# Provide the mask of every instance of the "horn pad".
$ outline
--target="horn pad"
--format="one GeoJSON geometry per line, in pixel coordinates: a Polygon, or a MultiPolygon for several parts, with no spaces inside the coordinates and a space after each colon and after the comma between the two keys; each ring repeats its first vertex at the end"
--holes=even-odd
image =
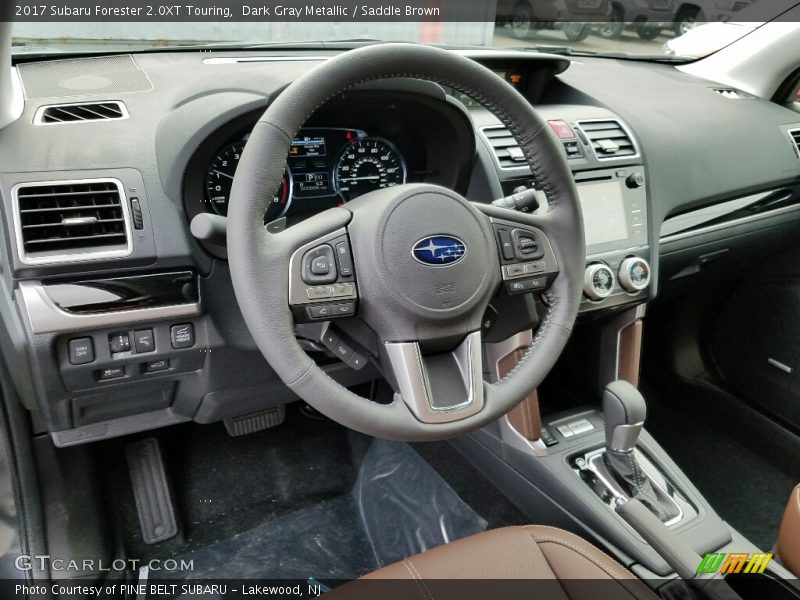
{"type": "MultiPolygon", "coordinates": [[[[413,321],[449,322],[462,334],[465,320],[472,322],[477,313],[479,322],[489,298],[499,283],[499,266],[496,246],[488,219],[457,193],[442,187],[424,184],[411,184],[378,190],[362,196],[345,206],[353,212],[353,221],[349,227],[361,297],[365,300],[364,307],[383,314],[364,315],[368,320],[389,321],[407,319],[413,321]]],[[[402,335],[411,335],[407,330],[402,335]]]]}

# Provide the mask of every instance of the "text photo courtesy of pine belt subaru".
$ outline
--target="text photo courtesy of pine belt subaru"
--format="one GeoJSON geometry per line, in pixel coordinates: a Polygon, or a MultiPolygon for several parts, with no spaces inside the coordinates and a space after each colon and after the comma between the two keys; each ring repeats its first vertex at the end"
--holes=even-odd
{"type": "Polygon", "coordinates": [[[2,5],[0,44],[0,600],[338,599],[791,600],[800,592],[800,1],[471,0],[165,3],[16,0],[2,5]]]}

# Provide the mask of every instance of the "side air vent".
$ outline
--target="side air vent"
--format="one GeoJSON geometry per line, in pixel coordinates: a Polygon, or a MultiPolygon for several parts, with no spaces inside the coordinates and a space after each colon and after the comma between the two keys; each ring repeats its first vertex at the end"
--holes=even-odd
{"type": "Polygon", "coordinates": [[[787,131],[793,144],[796,155],[800,158],[800,129],[794,129],[787,131]]]}
{"type": "Polygon", "coordinates": [[[489,143],[501,169],[506,169],[523,168],[527,166],[526,158],[516,141],[509,131],[503,127],[487,127],[482,129],[482,133],[489,143]]]}
{"type": "Polygon", "coordinates": [[[33,122],[38,125],[83,122],[90,121],[124,119],[128,117],[128,113],[124,103],[117,101],[101,102],[51,105],[42,107],[37,111],[33,122]]]}
{"type": "Polygon", "coordinates": [[[607,160],[638,156],[638,151],[631,135],[625,127],[618,121],[614,119],[579,121],[578,126],[584,133],[598,160],[607,160]]]}
{"type": "Polygon", "coordinates": [[[55,263],[127,256],[132,250],[129,220],[129,212],[121,182],[113,179],[65,181],[17,185],[13,190],[14,212],[19,253],[22,261],[28,264],[55,263]]]}

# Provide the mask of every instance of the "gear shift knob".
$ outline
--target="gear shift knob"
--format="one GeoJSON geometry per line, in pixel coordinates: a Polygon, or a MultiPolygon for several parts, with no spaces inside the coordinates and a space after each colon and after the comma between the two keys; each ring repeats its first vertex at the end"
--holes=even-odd
{"type": "Polygon", "coordinates": [[[607,449],[619,452],[628,452],[634,448],[644,424],[646,416],[646,403],[639,390],[625,380],[618,380],[607,384],[603,394],[603,408],[605,424],[606,445],[607,449]]]}

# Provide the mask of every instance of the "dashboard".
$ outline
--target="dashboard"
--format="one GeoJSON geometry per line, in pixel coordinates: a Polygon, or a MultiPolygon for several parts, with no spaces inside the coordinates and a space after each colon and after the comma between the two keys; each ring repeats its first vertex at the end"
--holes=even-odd
{"type": "MultiPolygon", "coordinates": [[[[223,239],[193,235],[190,225],[198,218],[224,222],[237,163],[255,122],[279,91],[336,50],[185,53],[181,52],[66,59],[62,68],[100,86],[95,89],[70,89],[74,76],[37,88],[37,61],[15,66],[25,91],[25,111],[20,119],[0,131],[0,193],[3,203],[0,349],[24,405],[37,414],[56,445],[68,446],[186,421],[207,423],[258,412],[294,399],[257,350],[236,306],[223,239]],[[120,117],[67,124],[43,120],[56,109],[97,111],[97,105],[117,107],[120,117]],[[113,71],[115,89],[100,85],[113,71]]],[[[586,293],[580,310],[588,320],[646,303],[662,290],[701,275],[706,254],[745,244],[748,257],[768,249],[775,230],[800,224],[800,194],[784,192],[800,178],[800,163],[792,135],[800,131],[799,115],[763,99],[732,100],[714,91],[714,85],[661,64],[587,58],[571,62],[561,57],[522,52],[460,50],[512,83],[537,109],[561,144],[576,182],[585,221],[587,252],[586,293]]],[[[292,141],[281,186],[275,192],[265,223],[285,216],[286,226],[378,188],[426,181],[453,189],[470,200],[485,203],[537,186],[514,138],[491,113],[454,90],[433,83],[400,79],[362,85],[334,97],[311,116],[292,141]]],[[[371,363],[345,364],[311,324],[297,328],[297,337],[327,373],[346,386],[367,382],[379,376],[371,363]]],[[[498,298],[498,312],[512,311],[498,298]]],[[[539,212],[547,209],[541,190],[539,212]]]]}

